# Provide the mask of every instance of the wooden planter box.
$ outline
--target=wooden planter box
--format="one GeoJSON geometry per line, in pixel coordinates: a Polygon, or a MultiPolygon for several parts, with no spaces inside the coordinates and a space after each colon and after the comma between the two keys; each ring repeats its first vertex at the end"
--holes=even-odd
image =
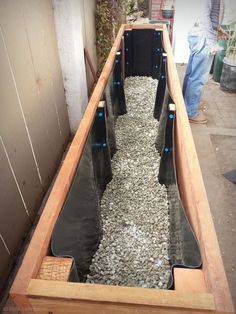
{"type": "Polygon", "coordinates": [[[107,61],[90,100],[85,113],[56,180],[15,280],[10,291],[10,295],[20,311],[31,313],[110,313],[114,314],[119,313],[187,313],[233,313],[234,311],[217,239],[206,194],[195,148],[186,112],[179,81],[166,28],[164,25],[146,24],[148,25],[123,25],[119,31],[107,61]],[[66,198],[84,147],[97,108],[113,66],[115,55],[120,47],[124,30],[133,28],[146,29],[157,29],[163,32],[163,45],[167,55],[168,86],[176,106],[176,160],[178,181],[181,197],[187,212],[188,217],[198,240],[203,261],[202,269],[188,269],[180,268],[174,269],[175,290],[162,290],[101,285],[67,282],[72,260],[68,258],[48,257],[50,242],[52,231],[66,198]]]}

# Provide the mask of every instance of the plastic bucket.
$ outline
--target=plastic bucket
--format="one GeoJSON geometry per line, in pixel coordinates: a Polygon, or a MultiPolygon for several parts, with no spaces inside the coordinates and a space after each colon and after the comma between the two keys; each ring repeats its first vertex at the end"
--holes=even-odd
{"type": "Polygon", "coordinates": [[[222,71],[223,64],[223,60],[225,56],[226,51],[224,50],[217,52],[215,56],[213,71],[213,77],[214,81],[219,82],[220,82],[220,79],[222,71]]]}

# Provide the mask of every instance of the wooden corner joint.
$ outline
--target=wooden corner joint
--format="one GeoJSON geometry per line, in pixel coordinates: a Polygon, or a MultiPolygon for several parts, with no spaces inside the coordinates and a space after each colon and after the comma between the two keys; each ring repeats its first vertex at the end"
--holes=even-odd
{"type": "Polygon", "coordinates": [[[205,281],[203,271],[200,269],[196,269],[178,268],[174,268],[174,286],[176,291],[190,293],[188,292],[201,293],[207,293],[208,291],[205,281]]]}
{"type": "Polygon", "coordinates": [[[49,256],[45,256],[42,263],[37,276],[37,279],[49,280],[58,281],[68,281],[69,276],[73,261],[73,259],[71,258],[57,257],[49,256]]]}

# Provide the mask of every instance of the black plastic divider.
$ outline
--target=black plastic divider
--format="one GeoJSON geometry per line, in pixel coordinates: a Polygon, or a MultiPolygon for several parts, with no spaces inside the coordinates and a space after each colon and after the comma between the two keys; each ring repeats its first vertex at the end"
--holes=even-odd
{"type": "Polygon", "coordinates": [[[115,133],[115,121],[113,105],[112,98],[113,100],[113,73],[109,78],[105,90],[104,94],[104,98],[106,106],[106,121],[107,127],[108,141],[110,150],[111,158],[112,158],[114,154],[117,150],[116,140],[115,133]]]}
{"type": "Polygon", "coordinates": [[[202,261],[198,243],[187,217],[180,197],[177,180],[175,164],[174,136],[175,130],[174,123],[175,125],[175,111],[172,104],[168,109],[163,108],[164,113],[162,114],[166,116],[165,141],[162,150],[158,179],[161,184],[165,184],[167,188],[169,206],[170,216],[170,244],[169,248],[170,264],[172,269],[172,273],[169,279],[168,288],[174,288],[173,271],[173,267],[196,268],[201,267],[202,261]]]}
{"type": "Polygon", "coordinates": [[[173,101],[169,93],[168,87],[166,87],[165,92],[164,99],[163,101],[161,115],[159,121],[158,132],[155,143],[155,146],[158,152],[161,154],[165,141],[165,133],[167,118],[166,112],[169,104],[172,103],[173,103],[173,101]]]}
{"type": "Polygon", "coordinates": [[[155,79],[158,79],[160,74],[160,69],[161,55],[163,51],[162,42],[162,31],[151,29],[134,29],[132,30],[127,30],[124,32],[125,52],[125,76],[150,76],[155,79]]]}
{"type": "Polygon", "coordinates": [[[132,76],[132,62],[133,58],[132,53],[132,37],[133,33],[132,30],[126,30],[124,33],[124,41],[125,49],[124,47],[125,53],[125,77],[132,76]]]}
{"type": "Polygon", "coordinates": [[[132,29],[132,40],[133,38],[132,47],[133,48],[132,55],[133,60],[132,65],[132,75],[135,76],[139,75],[140,76],[151,76],[153,71],[152,72],[152,67],[153,63],[152,58],[155,51],[153,51],[153,46],[154,30],[144,29],[138,30],[134,29],[133,31],[132,29]]]}
{"type": "Polygon", "coordinates": [[[165,118],[166,123],[165,121],[166,128],[165,126],[164,140],[164,144],[162,148],[160,165],[159,170],[158,179],[159,183],[168,186],[171,184],[176,183],[174,179],[174,170],[173,155],[172,150],[173,152],[173,139],[172,137],[175,114],[175,110],[171,110],[169,106],[169,109],[166,108],[165,113],[166,111],[165,118]]]}
{"type": "Polygon", "coordinates": [[[85,275],[89,272],[89,268],[94,254],[98,246],[101,237],[100,208],[98,190],[94,178],[94,173],[91,144],[91,137],[89,137],[84,150],[71,187],[67,198],[53,231],[51,241],[51,249],[54,256],[72,256],[77,270],[77,277],[76,274],[75,269],[73,269],[73,276],[71,275],[69,280],[78,281],[84,281],[85,275]]]}
{"type": "Polygon", "coordinates": [[[156,97],[154,109],[154,118],[158,120],[159,121],[162,110],[162,107],[164,99],[166,86],[166,82],[167,64],[167,55],[166,53],[162,53],[161,57],[160,66],[160,70],[159,81],[158,83],[156,97]]]}
{"type": "Polygon", "coordinates": [[[113,73],[113,81],[114,87],[113,91],[114,115],[117,116],[122,115],[126,113],[126,106],[124,90],[124,82],[122,79],[121,51],[120,51],[116,53],[115,63],[113,73]]]}
{"type": "Polygon", "coordinates": [[[106,186],[112,179],[111,157],[110,153],[109,144],[107,140],[106,114],[105,106],[101,107],[98,107],[96,113],[92,131],[92,155],[94,171],[95,176],[95,180],[100,198],[101,198],[106,186]]]}
{"type": "Polygon", "coordinates": [[[161,66],[161,58],[163,50],[162,43],[162,35],[163,35],[162,31],[156,30],[155,29],[153,36],[153,55],[152,74],[152,78],[155,79],[159,79],[161,69],[160,64],[161,66]]]}
{"type": "Polygon", "coordinates": [[[84,282],[88,273],[92,258],[98,247],[102,234],[100,215],[100,200],[107,183],[112,179],[111,160],[111,156],[116,152],[116,145],[114,125],[116,116],[126,113],[126,108],[123,82],[121,79],[121,74],[120,53],[117,53],[112,72],[108,80],[103,97],[105,101],[97,109],[92,128],[91,129],[68,195],[59,217],[52,232],[51,245],[51,251],[54,256],[72,257],[74,262],[69,277],[69,281],[76,282],[84,282]]]}

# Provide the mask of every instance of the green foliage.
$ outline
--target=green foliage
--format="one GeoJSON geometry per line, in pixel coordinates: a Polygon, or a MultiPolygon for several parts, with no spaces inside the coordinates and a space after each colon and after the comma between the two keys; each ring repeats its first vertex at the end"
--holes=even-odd
{"type": "Polygon", "coordinates": [[[95,15],[96,27],[96,35],[97,41],[96,39],[97,51],[99,68],[100,70],[100,65],[104,63],[111,48],[112,40],[111,42],[112,36],[112,22],[111,9],[111,5],[109,0],[97,0],[96,11],[95,15]]]}
{"type": "Polygon", "coordinates": [[[126,3],[127,11],[127,15],[132,14],[136,9],[136,1],[134,0],[127,0],[126,3]]]}
{"type": "Polygon", "coordinates": [[[104,65],[110,51],[112,44],[121,24],[125,19],[125,0],[97,0],[96,7],[95,19],[96,23],[96,36],[97,40],[96,42],[97,46],[98,64],[98,73],[100,73],[104,65]]]}
{"type": "Polygon", "coordinates": [[[226,30],[228,34],[229,37],[228,38],[226,50],[226,57],[228,60],[235,61],[236,63],[236,21],[232,21],[228,26],[227,24],[226,30]]]}
{"type": "Polygon", "coordinates": [[[138,10],[143,12],[143,17],[148,17],[149,15],[149,0],[137,0],[138,10]]]}
{"type": "Polygon", "coordinates": [[[121,24],[126,22],[126,1],[124,0],[117,0],[115,1],[113,0],[113,4],[112,8],[113,12],[112,16],[113,20],[113,29],[114,39],[118,32],[121,25],[121,24]]]}

